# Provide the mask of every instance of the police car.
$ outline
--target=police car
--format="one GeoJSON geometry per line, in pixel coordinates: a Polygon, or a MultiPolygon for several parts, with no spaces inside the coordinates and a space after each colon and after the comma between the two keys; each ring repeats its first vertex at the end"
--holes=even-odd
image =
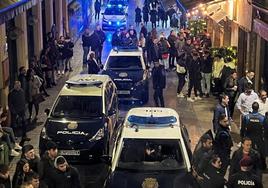
{"type": "Polygon", "coordinates": [[[103,14],[102,12],[103,17],[102,20],[102,29],[105,30],[114,30],[118,28],[122,28],[126,27],[127,21],[127,15],[126,8],[119,6],[121,7],[116,6],[112,6],[108,4],[108,5],[105,10],[103,14]]]}
{"type": "Polygon", "coordinates": [[[143,56],[142,49],[137,47],[132,48],[116,48],[111,50],[104,66],[102,74],[106,74],[110,76],[113,80],[117,87],[118,91],[118,95],[120,100],[124,100],[139,101],[143,103],[147,103],[149,96],[149,74],[145,64],[143,56]]]}
{"type": "Polygon", "coordinates": [[[128,0],[109,0],[108,5],[107,3],[107,7],[111,7],[109,8],[113,7],[124,8],[127,13],[128,7],[128,0]]]}
{"type": "Polygon", "coordinates": [[[191,167],[190,163],[191,157],[191,153],[187,131],[185,127],[180,122],[178,114],[173,109],[165,108],[159,108],[144,107],[140,108],[133,108],[128,113],[122,127],[122,131],[118,132],[115,142],[115,146],[112,155],[111,169],[108,180],[106,182],[106,187],[113,188],[126,188],[149,187],[174,188],[183,187],[191,187],[193,180],[191,174],[191,167]]]}
{"type": "Polygon", "coordinates": [[[44,153],[46,142],[51,140],[58,144],[59,154],[65,156],[69,161],[78,162],[85,162],[90,160],[88,159],[95,159],[104,154],[108,154],[109,150],[110,139],[118,120],[118,103],[116,87],[112,80],[106,75],[91,75],[86,74],[75,76],[66,82],[56,99],[51,110],[45,109],[48,116],[40,135],[40,141],[39,146],[40,150],[40,154],[44,153]]]}

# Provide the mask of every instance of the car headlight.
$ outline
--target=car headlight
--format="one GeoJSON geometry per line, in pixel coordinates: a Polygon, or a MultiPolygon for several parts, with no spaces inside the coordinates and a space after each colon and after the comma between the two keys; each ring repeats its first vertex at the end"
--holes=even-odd
{"type": "Polygon", "coordinates": [[[105,133],[104,127],[100,129],[99,129],[95,135],[91,138],[89,140],[90,142],[99,140],[103,138],[104,136],[104,131],[105,133]]]}
{"type": "Polygon", "coordinates": [[[48,140],[52,140],[51,139],[48,135],[47,136],[46,129],[44,126],[41,131],[41,136],[40,134],[41,138],[48,140]]]}

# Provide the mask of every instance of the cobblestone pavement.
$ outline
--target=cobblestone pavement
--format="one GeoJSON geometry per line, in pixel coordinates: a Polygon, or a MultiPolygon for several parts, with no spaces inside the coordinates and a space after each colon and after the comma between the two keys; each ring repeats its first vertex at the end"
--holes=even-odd
{"type": "MultiPolygon", "coordinates": [[[[191,103],[187,102],[185,98],[177,98],[176,94],[177,82],[177,77],[175,72],[169,72],[167,79],[167,87],[164,92],[166,106],[174,109],[178,112],[182,121],[186,126],[188,130],[191,140],[192,150],[202,134],[212,127],[213,108],[217,102],[214,97],[206,98],[202,100],[191,103]]],[[[39,135],[47,116],[43,113],[46,108],[51,108],[56,97],[67,79],[76,74],[85,73],[82,69],[82,56],[83,52],[81,44],[81,38],[76,43],[74,49],[74,56],[72,62],[72,64],[74,71],[70,73],[68,72],[62,77],[57,77],[57,86],[47,90],[50,95],[40,106],[40,113],[36,128],[29,132],[28,131],[28,136],[32,139],[30,143],[34,145],[38,154],[39,135]]],[[[128,16],[129,24],[132,24],[134,21],[134,10],[138,1],[140,5],[141,4],[139,0],[135,1],[130,1],[130,5],[128,16]]],[[[106,41],[103,54],[102,60],[104,63],[106,59],[111,48],[111,43],[106,41]]],[[[238,131],[235,124],[232,129],[232,133],[236,146],[239,140],[238,131]]],[[[133,104],[129,105],[122,105],[120,112],[121,116],[124,116],[128,109],[129,109],[135,106],[133,104]]],[[[148,104],[145,106],[154,106],[152,94],[153,89],[150,84],[150,98],[148,104]]],[[[18,158],[14,158],[11,163],[11,169],[12,173],[14,172],[16,163],[18,160],[18,158]]],[[[262,177],[266,187],[268,187],[267,173],[262,177]]],[[[164,30],[158,28],[158,32],[163,31],[168,35],[171,28],[164,30]]],[[[93,19],[93,23],[89,26],[93,29],[95,24],[93,19]]],[[[107,32],[107,36],[112,34],[111,32],[107,32]]],[[[235,122],[238,123],[238,118],[235,118],[235,122]]],[[[183,91],[186,93],[186,86],[183,91]]],[[[79,172],[84,173],[84,170],[79,172]]],[[[136,29],[139,31],[139,28],[136,29]]],[[[234,116],[238,117],[238,115],[234,116]]]]}

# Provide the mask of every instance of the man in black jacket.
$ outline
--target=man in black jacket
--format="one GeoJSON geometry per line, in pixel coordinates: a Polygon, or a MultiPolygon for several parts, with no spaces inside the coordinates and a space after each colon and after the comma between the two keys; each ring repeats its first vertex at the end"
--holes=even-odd
{"type": "Polygon", "coordinates": [[[83,52],[83,66],[86,66],[87,57],[89,52],[91,40],[90,31],[87,27],[85,30],[85,31],[82,36],[82,40],[83,52]]]}
{"type": "Polygon", "coordinates": [[[51,188],[81,188],[81,186],[79,174],[78,170],[76,168],[69,165],[66,160],[63,156],[59,156],[55,159],[54,166],[55,167],[51,181],[51,188]]]}
{"type": "Polygon", "coordinates": [[[26,135],[27,129],[26,131],[25,114],[25,108],[26,102],[25,97],[25,93],[21,87],[21,85],[20,81],[15,81],[14,88],[15,89],[12,89],[8,96],[8,104],[11,114],[11,126],[13,127],[17,126],[17,119],[18,117],[21,121],[22,127],[22,142],[25,141],[30,141],[30,137],[29,139],[26,135]]]}
{"type": "Polygon", "coordinates": [[[26,159],[28,161],[30,168],[31,169],[35,172],[38,173],[38,169],[40,162],[40,158],[36,155],[35,154],[34,148],[33,145],[29,144],[23,146],[22,151],[21,159],[26,159]]]}
{"type": "Polygon", "coordinates": [[[202,92],[207,96],[205,97],[209,97],[210,91],[211,82],[212,70],[213,59],[212,59],[209,51],[204,51],[204,55],[202,59],[201,60],[201,68],[202,80],[201,84],[202,88],[202,92]]]}
{"type": "Polygon", "coordinates": [[[56,156],[57,158],[58,152],[58,151],[56,143],[49,141],[46,145],[46,151],[42,157],[40,162],[39,165],[38,169],[38,173],[40,177],[41,185],[43,187],[47,186],[50,187],[50,181],[52,173],[54,169],[54,163],[56,156]]]}
{"type": "MultiPolygon", "coordinates": [[[[95,51],[93,50],[95,53],[96,58],[99,64],[102,64],[101,59],[102,55],[103,45],[106,39],[106,35],[105,34],[101,28],[102,27],[98,24],[96,27],[96,30],[93,32],[97,34],[96,37],[96,38],[91,38],[94,39],[92,40],[97,39],[99,44],[98,47],[98,51],[95,51]]],[[[95,37],[95,35],[93,36],[95,37]]]]}
{"type": "Polygon", "coordinates": [[[242,77],[238,82],[238,90],[239,94],[245,92],[246,88],[246,87],[248,84],[249,83],[253,85],[254,84],[253,81],[255,75],[254,71],[250,70],[246,73],[246,76],[242,77]]]}
{"type": "Polygon", "coordinates": [[[100,13],[101,9],[101,2],[100,4],[99,0],[96,0],[94,4],[95,12],[95,20],[99,19],[97,20],[99,20],[100,13]]]}
{"type": "Polygon", "coordinates": [[[166,74],[163,65],[160,65],[159,61],[156,61],[152,70],[153,85],[154,93],[154,98],[155,104],[158,108],[160,106],[162,107],[166,106],[164,104],[163,89],[165,88],[166,84],[166,74]],[[160,101],[160,105],[159,105],[159,101],[160,101]]]}
{"type": "Polygon", "coordinates": [[[230,164],[229,176],[230,176],[240,171],[239,161],[245,156],[249,156],[251,158],[253,166],[252,165],[252,170],[255,171],[256,174],[261,175],[260,168],[261,165],[260,160],[260,156],[258,152],[256,150],[252,149],[252,142],[250,138],[246,137],[244,137],[242,141],[242,147],[241,147],[233,153],[230,164]]]}
{"type": "Polygon", "coordinates": [[[228,117],[224,114],[221,114],[219,118],[219,127],[217,131],[215,136],[214,149],[215,153],[219,156],[222,162],[222,173],[225,175],[227,168],[230,162],[230,158],[231,148],[233,145],[232,138],[230,134],[229,123],[228,117]]]}

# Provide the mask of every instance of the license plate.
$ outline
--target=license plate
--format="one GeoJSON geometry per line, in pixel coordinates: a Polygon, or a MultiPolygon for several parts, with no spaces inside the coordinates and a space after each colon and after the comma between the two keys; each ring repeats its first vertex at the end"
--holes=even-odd
{"type": "Polygon", "coordinates": [[[79,156],[80,155],[80,151],[78,150],[60,150],[59,153],[59,155],[74,156],[79,156]]]}
{"type": "Polygon", "coordinates": [[[118,90],[118,94],[130,94],[130,91],[128,90],[118,90]]]}

